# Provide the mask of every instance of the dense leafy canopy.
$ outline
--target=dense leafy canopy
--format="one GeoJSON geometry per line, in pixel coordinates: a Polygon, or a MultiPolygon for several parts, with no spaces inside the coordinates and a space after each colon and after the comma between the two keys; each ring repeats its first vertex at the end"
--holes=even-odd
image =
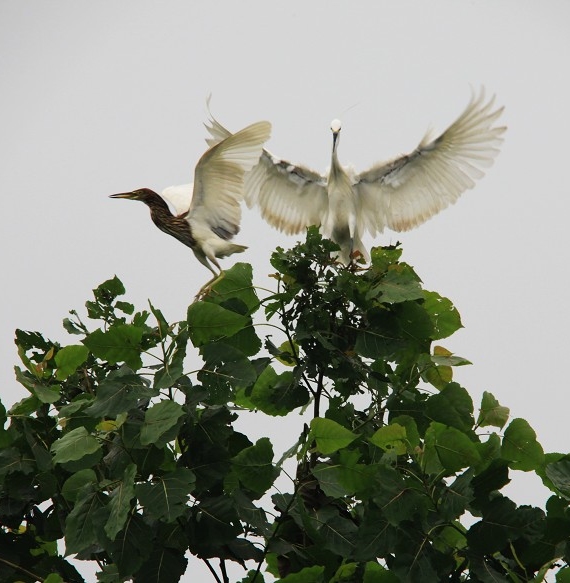
{"type": "Polygon", "coordinates": [[[370,268],[343,267],[330,258],[335,245],[310,228],[304,244],[272,254],[277,290],[261,301],[252,285],[251,266],[235,264],[205,300],[191,304],[185,319],[172,325],[151,303],[148,312],[118,299],[126,292],[116,276],[100,285],[86,306],[89,325],[74,311],[63,325],[76,340],[64,347],[36,332],[16,331],[16,342],[24,368],[16,367],[16,378],[30,394],[6,412],[0,404],[0,581],[82,582],[83,578],[65,557],[97,561],[99,582],[176,583],[187,569],[189,553],[206,562],[216,582],[229,582],[226,565],[229,560],[244,566],[243,583],[277,580],[289,583],[506,582],[541,581],[556,569],[558,582],[570,581],[570,455],[545,454],[527,420],[509,418],[509,410],[486,392],[477,411],[468,391],[453,380],[453,367],[469,363],[436,343],[462,327],[459,315],[451,301],[425,289],[412,267],[400,261],[400,247],[374,248],[370,268]],[[312,413],[310,423],[291,415],[291,447],[278,462],[269,435],[254,442],[234,427],[241,410],[258,411],[257,415],[284,416],[304,408],[312,413]],[[552,493],[543,509],[517,505],[500,492],[516,470],[537,473],[552,493]],[[260,338],[262,312],[271,324],[271,335],[260,338]],[[198,371],[186,371],[189,360],[202,362],[198,371]],[[56,547],[59,539],[65,540],[65,555],[56,547]]]}

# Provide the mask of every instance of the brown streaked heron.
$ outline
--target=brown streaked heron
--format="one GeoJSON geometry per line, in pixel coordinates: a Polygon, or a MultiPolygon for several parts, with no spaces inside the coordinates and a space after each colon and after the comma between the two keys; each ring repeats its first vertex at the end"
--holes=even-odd
{"type": "MultiPolygon", "coordinates": [[[[478,96],[474,94],[464,111],[440,136],[432,140],[427,134],[412,153],[375,165],[360,174],[352,166],[342,166],[338,158],[341,124],[339,120],[333,120],[331,127],[333,138],[331,164],[327,174],[321,174],[306,167],[283,160],[264,150],[259,163],[245,178],[246,200],[249,207],[258,206],[262,216],[269,224],[288,234],[298,233],[310,225],[320,226],[322,234],[338,243],[341,249],[339,259],[346,264],[359,253],[367,260],[368,254],[361,239],[366,230],[373,236],[387,228],[396,231],[404,231],[414,228],[456,201],[465,190],[473,188],[475,181],[484,175],[483,169],[492,164],[506,127],[495,125],[504,108],[493,109],[494,97],[487,101],[482,88],[478,96]]],[[[210,125],[206,126],[211,136],[207,141],[210,146],[231,134],[210,115],[210,125]]]]}
{"type": "Polygon", "coordinates": [[[149,207],[152,220],[157,227],[192,249],[197,259],[212,272],[213,276],[199,291],[198,296],[204,295],[224,274],[217,260],[235,253],[243,252],[247,247],[230,242],[240,229],[241,211],[240,203],[244,196],[244,175],[257,164],[262,152],[263,144],[269,139],[271,128],[270,122],[262,121],[251,125],[232,135],[220,140],[203,154],[195,168],[193,184],[171,187],[164,190],[161,195],[147,188],[111,195],[111,198],[122,198],[141,201],[149,207]],[[175,214],[171,212],[169,204],[174,208],[175,214]],[[218,268],[217,273],[211,264],[218,268]]]}

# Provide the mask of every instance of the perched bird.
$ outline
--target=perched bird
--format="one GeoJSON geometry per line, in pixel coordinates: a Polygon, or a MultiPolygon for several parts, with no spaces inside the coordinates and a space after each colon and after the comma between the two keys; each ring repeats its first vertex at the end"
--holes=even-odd
{"type": "Polygon", "coordinates": [[[150,208],[151,219],[159,229],[175,238],[192,249],[197,259],[211,271],[214,277],[203,286],[198,295],[211,287],[224,273],[216,259],[244,251],[247,247],[232,243],[231,239],[239,232],[241,215],[240,203],[244,195],[244,175],[258,163],[264,142],[270,138],[271,124],[265,121],[253,124],[219,141],[203,154],[195,168],[193,184],[170,187],[163,191],[162,196],[147,188],[111,195],[111,198],[123,198],[142,201],[150,208]],[[169,203],[174,209],[176,214],[171,213],[169,203]],[[211,264],[218,268],[217,273],[211,264]]]}
{"type": "MultiPolygon", "coordinates": [[[[482,89],[478,96],[474,95],[463,113],[438,137],[433,140],[426,136],[412,153],[375,165],[360,174],[350,166],[342,166],[338,158],[341,124],[340,120],[333,120],[331,127],[333,137],[331,166],[325,175],[281,159],[264,150],[258,165],[246,175],[245,184],[247,206],[258,205],[263,218],[271,225],[288,234],[296,234],[311,225],[319,225],[323,235],[335,241],[341,248],[339,259],[348,264],[358,253],[368,260],[368,254],[361,239],[366,230],[374,237],[387,227],[395,231],[405,231],[417,226],[456,201],[463,192],[475,185],[474,180],[482,177],[484,173],[482,169],[491,165],[500,145],[505,128],[494,125],[504,108],[493,109],[494,97],[487,102],[482,89]]],[[[210,146],[232,134],[210,115],[210,125],[206,126],[211,136],[207,141],[210,146]]]]}

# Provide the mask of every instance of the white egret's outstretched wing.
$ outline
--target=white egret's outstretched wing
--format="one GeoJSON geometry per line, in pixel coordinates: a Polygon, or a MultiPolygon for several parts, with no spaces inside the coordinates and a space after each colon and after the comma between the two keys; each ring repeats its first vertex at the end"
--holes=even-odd
{"type": "Polygon", "coordinates": [[[173,186],[168,187],[162,191],[161,196],[172,208],[174,210],[174,214],[178,216],[186,214],[190,208],[193,192],[193,183],[173,186]]]}
{"type": "Polygon", "coordinates": [[[474,95],[465,110],[454,123],[437,138],[431,141],[426,136],[412,154],[387,162],[378,164],[366,171],[352,177],[362,211],[368,216],[362,218],[364,224],[373,235],[387,227],[396,231],[408,230],[422,223],[457,200],[464,190],[474,187],[474,180],[482,177],[484,173],[482,169],[492,164],[506,127],[493,126],[504,108],[493,110],[494,97],[486,103],[483,89],[478,97],[474,95]]]}
{"type": "Polygon", "coordinates": [[[294,234],[303,231],[307,226],[314,225],[319,226],[328,208],[327,180],[324,176],[305,167],[293,165],[289,162],[281,160],[264,150],[259,162],[246,176],[245,186],[246,190],[245,200],[250,208],[257,203],[259,207],[263,218],[271,225],[288,234],[294,234]]]}
{"type": "MultiPolygon", "coordinates": [[[[326,178],[320,174],[303,166],[298,166],[279,159],[264,149],[258,165],[245,175],[245,200],[249,208],[258,205],[262,216],[270,225],[288,234],[297,234],[310,225],[319,225],[328,207],[328,197],[326,187],[326,178]]],[[[232,134],[216,120],[208,109],[210,123],[205,125],[211,137],[205,139],[209,146],[214,145],[232,134]]]]}
{"type": "Polygon", "coordinates": [[[269,139],[271,128],[270,122],[258,122],[228,137],[212,147],[201,157],[195,169],[193,196],[188,218],[195,225],[206,226],[224,239],[229,239],[238,233],[241,216],[240,203],[244,195],[244,174],[256,165],[262,152],[263,143],[269,139]]]}

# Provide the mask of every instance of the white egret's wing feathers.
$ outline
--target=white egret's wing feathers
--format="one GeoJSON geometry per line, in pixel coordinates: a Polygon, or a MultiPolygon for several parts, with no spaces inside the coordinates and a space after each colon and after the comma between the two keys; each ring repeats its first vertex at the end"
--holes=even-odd
{"type": "Polygon", "coordinates": [[[352,179],[359,198],[363,224],[374,235],[377,231],[382,232],[386,226],[395,231],[405,231],[417,226],[456,201],[465,190],[474,187],[474,180],[483,176],[483,168],[491,166],[506,127],[492,127],[504,108],[493,110],[494,97],[486,103],[483,89],[478,97],[474,95],[465,110],[454,123],[437,138],[431,141],[426,136],[413,153],[386,163],[378,164],[358,175],[354,174],[352,179]]]}
{"type": "Polygon", "coordinates": [[[244,195],[244,174],[257,164],[262,151],[263,143],[269,139],[271,128],[270,122],[258,122],[228,137],[209,149],[201,158],[195,169],[194,191],[188,219],[195,225],[207,226],[222,238],[229,239],[238,233],[241,216],[240,203],[244,195]]]}
{"type": "Polygon", "coordinates": [[[174,214],[179,216],[187,213],[191,204],[193,192],[193,185],[191,182],[190,184],[186,184],[168,187],[162,191],[161,196],[172,208],[174,210],[174,214]]]}
{"type": "Polygon", "coordinates": [[[320,225],[323,216],[328,208],[327,182],[324,176],[305,167],[294,165],[289,162],[281,160],[264,149],[258,165],[245,176],[246,193],[245,198],[247,204],[250,208],[256,203],[259,207],[263,218],[271,225],[288,234],[294,234],[300,232],[310,225],[320,225]]]}

